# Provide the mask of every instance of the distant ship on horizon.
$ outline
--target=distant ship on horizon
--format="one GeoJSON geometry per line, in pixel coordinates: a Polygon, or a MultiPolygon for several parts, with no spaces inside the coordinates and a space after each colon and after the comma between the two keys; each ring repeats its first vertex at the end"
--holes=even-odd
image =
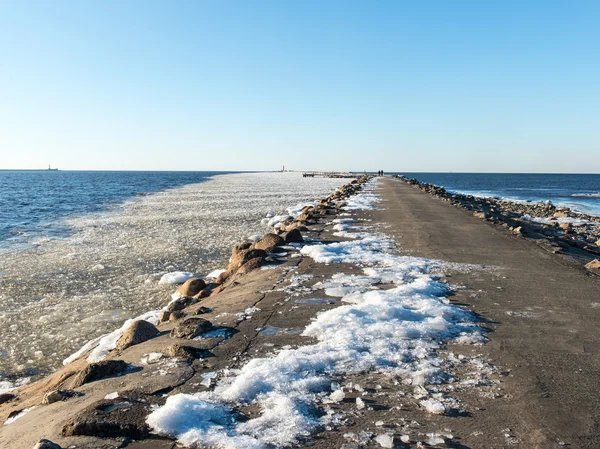
{"type": "Polygon", "coordinates": [[[48,165],[48,168],[44,169],[22,169],[4,168],[0,168],[0,171],[14,171],[33,172],[54,171],[59,171],[59,169],[57,168],[51,168],[51,165],[48,165]]]}

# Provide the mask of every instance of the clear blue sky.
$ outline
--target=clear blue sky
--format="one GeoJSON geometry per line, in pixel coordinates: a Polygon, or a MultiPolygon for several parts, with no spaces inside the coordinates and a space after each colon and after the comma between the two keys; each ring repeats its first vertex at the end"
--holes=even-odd
{"type": "Polygon", "coordinates": [[[269,170],[285,166],[294,169],[325,169],[426,171],[600,172],[600,2],[558,1],[276,1],[13,1],[0,2],[0,168],[39,168],[50,164],[65,169],[269,170]]]}

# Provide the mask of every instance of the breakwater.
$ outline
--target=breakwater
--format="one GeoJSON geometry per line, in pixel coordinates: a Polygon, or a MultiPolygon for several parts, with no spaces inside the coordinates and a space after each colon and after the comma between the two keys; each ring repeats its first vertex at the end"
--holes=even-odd
{"type": "Polygon", "coordinates": [[[472,212],[476,217],[507,228],[516,235],[530,238],[535,240],[553,252],[568,252],[572,255],[581,259],[590,269],[597,270],[600,266],[600,262],[595,261],[600,254],[600,217],[576,212],[566,207],[558,207],[549,201],[543,202],[519,201],[507,200],[490,197],[482,197],[448,192],[445,188],[396,174],[397,178],[433,196],[450,203],[455,206],[472,212]]]}

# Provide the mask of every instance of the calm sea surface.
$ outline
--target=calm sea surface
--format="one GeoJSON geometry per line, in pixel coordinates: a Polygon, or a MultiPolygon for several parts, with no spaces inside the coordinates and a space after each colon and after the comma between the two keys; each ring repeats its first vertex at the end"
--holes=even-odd
{"type": "Polygon", "coordinates": [[[568,206],[580,212],[596,215],[600,215],[600,174],[501,174],[467,173],[401,173],[407,176],[425,182],[445,187],[447,190],[458,193],[465,193],[477,196],[493,196],[510,199],[538,201],[551,201],[556,205],[563,205],[568,206]]]}

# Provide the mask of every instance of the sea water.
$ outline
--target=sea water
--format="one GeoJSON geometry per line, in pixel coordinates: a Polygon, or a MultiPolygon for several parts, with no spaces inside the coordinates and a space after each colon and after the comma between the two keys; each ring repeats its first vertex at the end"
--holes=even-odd
{"type": "Polygon", "coordinates": [[[158,284],[164,274],[175,271],[187,271],[202,276],[213,270],[226,267],[232,246],[248,236],[270,232],[261,221],[264,217],[285,213],[287,208],[317,200],[327,195],[344,183],[344,179],[303,178],[300,173],[240,173],[236,174],[178,173],[0,172],[1,221],[0,258],[0,381],[46,373],[60,366],[62,360],[89,340],[118,328],[127,319],[163,306],[169,301],[174,286],[158,284]]]}
{"type": "Polygon", "coordinates": [[[514,200],[545,201],[551,201],[556,205],[570,207],[578,212],[595,215],[600,215],[600,174],[511,174],[489,173],[402,173],[408,177],[415,178],[420,181],[441,186],[454,193],[463,193],[476,196],[497,197],[514,200]]]}

